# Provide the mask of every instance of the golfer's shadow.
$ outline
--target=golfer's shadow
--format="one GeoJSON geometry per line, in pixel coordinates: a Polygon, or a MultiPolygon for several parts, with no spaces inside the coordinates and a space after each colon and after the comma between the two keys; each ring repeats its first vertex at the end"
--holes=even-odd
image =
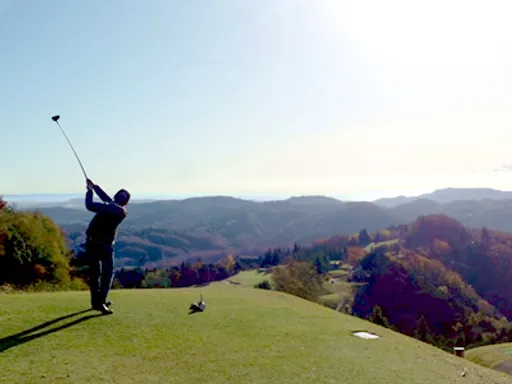
{"type": "Polygon", "coordinates": [[[78,319],[60,326],[36,333],[35,332],[48,327],[56,323],[78,315],[92,311],[92,309],[87,309],[56,318],[21,332],[0,339],[0,354],[8,349],[24,343],[70,327],[99,316],[104,316],[101,314],[90,315],[78,318],[78,319]]]}

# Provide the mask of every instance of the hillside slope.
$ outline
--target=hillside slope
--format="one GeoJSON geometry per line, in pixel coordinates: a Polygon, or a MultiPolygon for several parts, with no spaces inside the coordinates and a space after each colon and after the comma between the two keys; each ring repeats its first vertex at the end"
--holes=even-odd
{"type": "Polygon", "coordinates": [[[113,291],[112,296],[115,315],[104,317],[84,313],[45,325],[41,323],[88,308],[88,293],[80,292],[0,295],[0,354],[0,382],[33,383],[63,382],[80,384],[93,382],[126,383],[170,382],[253,383],[334,383],[345,382],[353,384],[374,383],[389,384],[460,383],[471,384],[492,383],[498,384],[510,382],[510,378],[501,373],[482,367],[423,343],[367,322],[285,294],[217,283],[203,290],[208,307],[204,313],[188,315],[188,304],[198,299],[198,289],[113,291]],[[366,330],[382,336],[377,340],[364,340],[351,335],[356,330],[366,330]],[[465,377],[460,376],[465,368],[465,377]]]}
{"type": "Polygon", "coordinates": [[[474,348],[467,351],[466,354],[466,358],[471,361],[486,367],[512,375],[512,343],[503,343],[499,344],[474,348]]]}

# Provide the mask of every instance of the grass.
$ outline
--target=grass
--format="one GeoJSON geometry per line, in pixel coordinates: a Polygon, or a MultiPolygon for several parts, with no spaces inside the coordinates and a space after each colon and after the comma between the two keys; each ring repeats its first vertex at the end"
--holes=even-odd
{"type": "MultiPolygon", "coordinates": [[[[500,366],[512,367],[512,343],[502,343],[504,344],[489,345],[475,348],[465,351],[465,357],[469,360],[489,368],[500,369],[500,366]]],[[[504,370],[512,373],[509,368],[504,370]]]]}
{"type": "Polygon", "coordinates": [[[350,272],[344,269],[336,269],[338,270],[333,270],[329,271],[329,275],[333,278],[335,278],[346,277],[349,273],[350,272]]]}
{"type": "Polygon", "coordinates": [[[335,293],[348,295],[352,295],[355,284],[353,283],[342,280],[334,280],[334,283],[326,282],[324,285],[325,290],[329,292],[330,293],[335,293]]]}
{"type": "Polygon", "coordinates": [[[342,298],[346,300],[354,296],[358,284],[347,281],[350,266],[343,269],[329,271],[330,278],[323,286],[327,293],[320,297],[320,302],[330,308],[336,309],[342,298]]]}
{"type": "Polygon", "coordinates": [[[99,316],[90,312],[78,314],[49,324],[51,320],[88,309],[89,299],[87,292],[70,292],[0,295],[0,383],[200,383],[344,383],[357,384],[368,383],[391,384],[448,383],[453,384],[510,383],[510,378],[499,372],[484,368],[416,340],[352,317],[286,294],[226,284],[213,284],[202,289],[207,306],[205,313],[188,315],[188,305],[199,297],[198,288],[131,290],[116,290],[111,293],[115,315],[99,316]],[[357,330],[366,330],[382,336],[377,340],[362,340],[350,334],[357,330]],[[467,370],[466,378],[459,375],[465,366],[467,370]]]}
{"type": "Polygon", "coordinates": [[[341,299],[341,294],[332,293],[330,294],[324,295],[320,297],[320,303],[332,309],[335,309],[338,305],[341,299]]]}
{"type": "MultiPolygon", "coordinates": [[[[241,286],[250,287],[254,287],[254,285],[265,280],[271,281],[271,274],[259,273],[259,270],[250,270],[246,271],[242,271],[235,275],[229,278],[228,280],[236,283],[240,283],[241,286]]],[[[228,281],[222,281],[223,285],[228,281]]]]}
{"type": "Polygon", "coordinates": [[[364,251],[370,252],[374,250],[376,248],[382,246],[387,246],[398,243],[398,239],[391,239],[393,240],[389,240],[376,243],[371,243],[364,248],[366,250],[364,251]]]}

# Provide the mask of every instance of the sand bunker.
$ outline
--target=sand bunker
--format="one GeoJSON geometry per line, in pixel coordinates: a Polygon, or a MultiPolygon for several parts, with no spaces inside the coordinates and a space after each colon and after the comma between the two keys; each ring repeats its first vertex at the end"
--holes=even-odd
{"type": "Polygon", "coordinates": [[[365,331],[357,331],[359,332],[355,332],[352,334],[363,339],[377,339],[381,337],[365,331]]]}

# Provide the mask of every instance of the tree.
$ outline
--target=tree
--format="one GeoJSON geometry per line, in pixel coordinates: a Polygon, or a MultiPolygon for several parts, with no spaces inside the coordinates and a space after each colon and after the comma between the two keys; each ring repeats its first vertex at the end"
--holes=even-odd
{"type": "Polygon", "coordinates": [[[181,276],[180,271],[178,268],[173,268],[171,271],[169,278],[171,283],[171,286],[175,287],[179,287],[180,283],[181,276]]]}
{"type": "Polygon", "coordinates": [[[364,247],[368,245],[372,242],[372,240],[368,233],[366,229],[362,229],[359,234],[359,246],[360,244],[363,248],[364,247]]]}
{"type": "Polygon", "coordinates": [[[208,265],[203,263],[198,269],[199,279],[200,283],[207,283],[213,280],[210,276],[210,270],[208,265]]]}
{"type": "Polygon", "coordinates": [[[282,260],[281,259],[280,254],[276,251],[274,251],[272,255],[271,261],[271,265],[275,266],[280,264],[282,260]]]}
{"type": "Polygon", "coordinates": [[[492,244],[492,239],[487,228],[485,227],[483,227],[482,232],[482,243],[486,249],[490,248],[490,247],[492,244]]]}
{"type": "Polygon", "coordinates": [[[194,285],[198,283],[199,275],[198,271],[192,268],[190,264],[187,262],[182,262],[180,269],[180,278],[179,285],[182,287],[186,287],[194,285]]]}
{"type": "Polygon", "coordinates": [[[272,277],[273,282],[276,290],[285,292],[311,301],[317,301],[319,297],[323,292],[323,279],[321,275],[317,273],[315,266],[308,262],[291,260],[284,264],[280,265],[275,268],[272,277]]]}
{"type": "Polygon", "coordinates": [[[262,268],[266,268],[272,265],[272,251],[269,249],[270,250],[266,251],[260,264],[261,269],[262,268]]]}
{"type": "Polygon", "coordinates": [[[218,281],[223,280],[229,277],[230,276],[224,265],[220,264],[219,263],[216,267],[216,271],[215,280],[218,281]]]}
{"type": "Polygon", "coordinates": [[[220,264],[223,266],[229,275],[233,274],[235,272],[236,262],[232,255],[230,253],[228,256],[221,260],[220,264]]]}
{"type": "Polygon", "coordinates": [[[373,309],[371,315],[370,315],[368,320],[371,322],[384,327],[389,327],[389,323],[387,318],[384,315],[382,309],[379,305],[375,305],[373,309]]]}
{"type": "Polygon", "coordinates": [[[423,314],[422,313],[418,321],[416,331],[415,329],[414,337],[420,340],[428,343],[433,344],[434,342],[431,332],[431,331],[423,314]]]}
{"type": "Polygon", "coordinates": [[[323,255],[317,255],[314,263],[318,274],[324,274],[329,271],[329,262],[325,258],[323,255]]]}
{"type": "Polygon", "coordinates": [[[51,283],[55,287],[59,286],[63,287],[71,282],[71,269],[68,258],[70,252],[66,237],[54,221],[48,217],[38,212],[22,212],[11,208],[7,209],[4,204],[0,217],[0,276],[0,285],[7,283],[15,285],[21,288],[41,282],[51,283]]]}

